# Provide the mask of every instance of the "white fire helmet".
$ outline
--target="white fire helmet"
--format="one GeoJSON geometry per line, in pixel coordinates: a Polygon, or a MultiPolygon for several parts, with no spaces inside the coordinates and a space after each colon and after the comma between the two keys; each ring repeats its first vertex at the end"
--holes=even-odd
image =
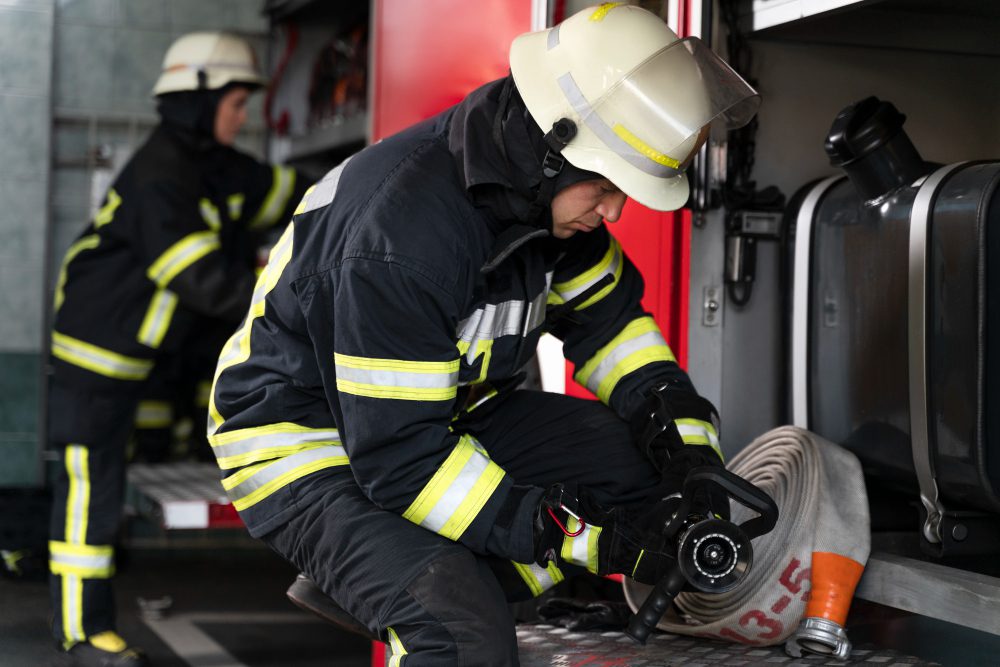
{"type": "Polygon", "coordinates": [[[650,208],[663,211],[679,209],[687,201],[689,189],[684,170],[707,139],[710,124],[717,119],[733,130],[749,122],[759,107],[760,97],[744,80],[697,38],[680,39],[656,14],[616,1],[582,10],[551,29],[519,35],[511,45],[510,62],[513,79],[532,117],[545,133],[560,119],[567,119],[576,125],[576,133],[560,151],[573,166],[602,174],[633,199],[650,208]]]}
{"type": "Polygon", "coordinates": [[[219,89],[230,83],[242,83],[253,87],[265,85],[266,81],[261,75],[253,49],[245,39],[226,32],[196,32],[181,36],[169,48],[164,58],[161,74],[152,91],[153,96],[175,92],[219,89]]]}

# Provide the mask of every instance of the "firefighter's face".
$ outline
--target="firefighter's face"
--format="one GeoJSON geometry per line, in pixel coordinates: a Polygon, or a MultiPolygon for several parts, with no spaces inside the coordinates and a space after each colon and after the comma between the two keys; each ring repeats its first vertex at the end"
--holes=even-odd
{"type": "Polygon", "coordinates": [[[232,146],[240,130],[247,120],[247,111],[246,107],[250,92],[247,88],[239,87],[234,87],[224,94],[219,102],[216,112],[214,132],[216,141],[221,144],[227,146],[232,146]]]}
{"type": "Polygon", "coordinates": [[[566,239],[578,232],[589,232],[599,227],[603,221],[612,222],[618,221],[627,196],[607,179],[597,179],[578,182],[559,191],[553,199],[551,206],[553,225],[553,235],[557,238],[566,239]]]}

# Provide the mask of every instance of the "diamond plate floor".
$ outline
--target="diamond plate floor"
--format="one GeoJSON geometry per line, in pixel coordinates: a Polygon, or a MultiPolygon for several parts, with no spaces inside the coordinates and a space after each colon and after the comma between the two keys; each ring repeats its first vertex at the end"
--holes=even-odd
{"type": "Polygon", "coordinates": [[[792,658],[786,655],[782,647],[752,647],[662,633],[653,634],[646,646],[640,646],[621,632],[572,632],[564,628],[540,624],[518,626],[518,638],[521,667],[672,667],[676,665],[687,667],[741,666],[762,665],[815,665],[901,667],[938,665],[888,650],[855,649],[847,662],[828,657],[792,658]]]}

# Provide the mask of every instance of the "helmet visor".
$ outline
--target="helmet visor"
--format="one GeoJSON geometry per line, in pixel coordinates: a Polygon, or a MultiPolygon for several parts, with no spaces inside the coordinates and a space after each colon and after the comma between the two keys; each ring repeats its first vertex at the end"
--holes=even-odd
{"type": "Polygon", "coordinates": [[[580,133],[572,142],[574,147],[612,150],[633,165],[654,176],[667,177],[679,175],[707,137],[707,126],[715,121],[723,123],[727,129],[735,129],[749,122],[759,107],[760,97],[740,76],[697,38],[690,37],[672,43],[638,65],[593,103],[589,102],[568,73],[560,78],[560,86],[584,125],[592,131],[580,133]]]}

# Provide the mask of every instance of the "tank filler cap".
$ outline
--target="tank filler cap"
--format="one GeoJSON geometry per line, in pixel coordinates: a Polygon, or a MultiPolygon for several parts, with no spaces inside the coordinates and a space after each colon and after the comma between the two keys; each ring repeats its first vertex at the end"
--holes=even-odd
{"type": "Polygon", "coordinates": [[[842,110],[836,117],[825,141],[824,146],[832,166],[841,167],[848,165],[868,155],[892,140],[902,129],[906,116],[897,110],[891,102],[881,101],[878,97],[870,96],[842,110]]]}

